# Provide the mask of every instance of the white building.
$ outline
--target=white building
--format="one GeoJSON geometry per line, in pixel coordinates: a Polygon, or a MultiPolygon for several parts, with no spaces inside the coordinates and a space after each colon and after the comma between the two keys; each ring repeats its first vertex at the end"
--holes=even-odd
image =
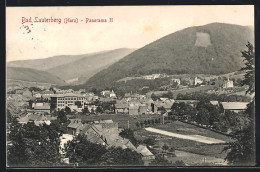
{"type": "Polygon", "coordinates": [[[233,81],[231,80],[229,80],[229,77],[227,81],[224,81],[223,86],[221,87],[226,88],[233,88],[233,81]]]}
{"type": "Polygon", "coordinates": [[[203,83],[203,80],[202,80],[197,77],[195,77],[194,81],[194,85],[201,84],[203,83]]]}

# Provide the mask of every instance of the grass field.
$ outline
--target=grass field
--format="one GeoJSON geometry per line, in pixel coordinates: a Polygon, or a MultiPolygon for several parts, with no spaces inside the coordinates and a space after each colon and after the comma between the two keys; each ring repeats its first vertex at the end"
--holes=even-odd
{"type": "Polygon", "coordinates": [[[181,94],[179,93],[183,94],[190,93],[194,92],[205,91],[209,90],[214,89],[215,86],[213,85],[208,85],[204,86],[201,86],[192,88],[188,88],[177,90],[172,90],[173,95],[174,99],[176,99],[178,94],[181,94]]]}
{"type": "Polygon", "coordinates": [[[222,134],[217,133],[207,129],[202,128],[189,124],[178,121],[173,121],[175,122],[164,124],[166,125],[159,125],[152,127],[154,128],[161,129],[167,131],[181,134],[194,135],[200,135],[208,137],[211,137],[217,139],[222,140],[227,142],[232,141],[231,138],[222,134]]]}
{"type": "Polygon", "coordinates": [[[200,166],[210,166],[214,165],[214,166],[218,164],[226,165],[223,158],[219,158],[210,156],[200,155],[187,152],[185,152],[177,150],[176,152],[175,150],[176,157],[170,157],[167,159],[173,162],[182,160],[184,162],[189,165],[200,166]]]}
{"type": "MultiPolygon", "coordinates": [[[[177,150],[191,153],[196,154],[200,157],[202,156],[200,155],[211,157],[223,159],[226,157],[226,152],[222,152],[223,148],[227,145],[225,144],[210,144],[200,143],[195,141],[176,138],[171,137],[154,133],[147,131],[144,129],[140,129],[135,132],[136,139],[143,140],[148,138],[152,138],[156,140],[156,145],[160,147],[161,147],[165,144],[167,144],[170,148],[173,147],[177,150]]],[[[217,139],[223,140],[227,142],[232,141],[232,139],[224,135],[205,129],[185,123],[178,121],[177,121],[163,125],[156,125],[151,127],[155,128],[160,129],[171,132],[175,132],[180,134],[189,135],[200,135],[217,139]]],[[[193,157],[195,156],[194,154],[193,157]]]]}

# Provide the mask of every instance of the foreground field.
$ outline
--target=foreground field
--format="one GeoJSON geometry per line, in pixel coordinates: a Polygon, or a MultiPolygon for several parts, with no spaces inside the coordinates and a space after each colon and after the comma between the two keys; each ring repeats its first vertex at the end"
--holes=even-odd
{"type": "MultiPolygon", "coordinates": [[[[169,136],[151,132],[144,129],[140,129],[135,132],[136,139],[143,140],[151,138],[156,140],[156,146],[162,147],[165,144],[169,146],[169,148],[174,147],[177,151],[176,157],[168,159],[174,162],[177,160],[183,160],[186,164],[185,159],[190,163],[202,163],[202,156],[206,158],[208,163],[214,163],[218,164],[219,163],[223,165],[224,159],[227,153],[222,150],[226,147],[226,143],[210,144],[200,142],[193,140],[187,140],[182,138],[172,137],[169,136]],[[180,154],[177,153],[179,151],[180,154]],[[191,155],[190,157],[187,155],[191,155]]],[[[187,135],[185,136],[194,135],[198,135],[205,136],[201,138],[209,137],[227,142],[233,141],[230,137],[205,129],[185,123],[177,121],[163,125],[156,125],[152,127],[170,132],[178,133],[180,135],[187,135]]]]}
{"type": "Polygon", "coordinates": [[[227,164],[224,159],[220,158],[217,158],[212,156],[208,156],[196,154],[182,151],[176,150],[175,153],[176,157],[170,157],[169,160],[175,162],[173,161],[178,161],[182,160],[184,162],[189,165],[197,165],[201,166],[214,165],[227,165],[227,164]]]}

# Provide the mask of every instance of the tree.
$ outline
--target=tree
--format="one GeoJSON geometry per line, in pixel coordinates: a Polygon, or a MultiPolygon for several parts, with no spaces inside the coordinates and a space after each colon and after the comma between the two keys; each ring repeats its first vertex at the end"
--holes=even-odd
{"type": "Polygon", "coordinates": [[[246,93],[253,94],[255,91],[255,53],[253,45],[249,42],[248,43],[246,46],[247,46],[248,50],[242,51],[241,50],[242,56],[243,58],[244,56],[245,67],[241,68],[241,71],[246,71],[246,72],[244,80],[242,80],[242,85],[246,85],[249,86],[248,91],[247,89],[246,93]]]}
{"type": "Polygon", "coordinates": [[[131,129],[126,129],[122,130],[119,134],[119,136],[121,136],[122,137],[130,140],[132,144],[136,146],[137,144],[137,140],[134,136],[134,131],[131,129]]]}
{"type": "Polygon", "coordinates": [[[169,147],[167,144],[164,144],[162,147],[163,150],[166,151],[170,148],[169,147]]]}
{"type": "Polygon", "coordinates": [[[163,113],[167,112],[165,108],[162,106],[160,107],[158,107],[158,111],[161,111],[161,114],[165,114],[163,113]]]}
{"type": "Polygon", "coordinates": [[[162,95],[162,97],[171,99],[172,97],[173,99],[173,93],[170,91],[168,91],[168,92],[162,95]]]}
{"type": "Polygon", "coordinates": [[[83,115],[84,114],[90,113],[88,107],[84,107],[84,109],[82,111],[83,115]]]}
{"type": "Polygon", "coordinates": [[[152,100],[154,101],[158,99],[158,95],[157,97],[153,92],[151,95],[152,100]]]}
{"type": "Polygon", "coordinates": [[[137,120],[136,125],[138,129],[140,126],[140,124],[137,120]]]}
{"type": "Polygon", "coordinates": [[[52,87],[50,87],[49,90],[52,91],[53,91],[54,95],[56,93],[55,89],[52,87]]]}
{"type": "Polygon", "coordinates": [[[68,142],[65,146],[65,153],[66,151],[65,157],[69,158],[71,163],[77,163],[81,166],[92,165],[97,165],[101,162],[101,158],[107,151],[105,147],[105,146],[89,142],[84,135],[79,135],[72,140],[73,141],[68,141],[68,142]]]}
{"type": "Polygon", "coordinates": [[[80,107],[81,109],[82,105],[80,101],[76,101],[75,104],[75,106],[76,104],[79,109],[80,107]]]}
{"type": "Polygon", "coordinates": [[[173,147],[172,147],[168,150],[171,152],[175,152],[175,148],[173,147]]]}
{"type": "Polygon", "coordinates": [[[127,149],[123,149],[118,147],[116,148],[113,147],[108,149],[108,150],[109,151],[102,155],[101,160],[101,165],[112,165],[116,166],[121,165],[128,166],[130,165],[135,166],[139,166],[144,164],[141,154],[138,153],[128,148],[127,149]]]}
{"type": "Polygon", "coordinates": [[[58,112],[57,120],[61,122],[62,123],[66,123],[67,122],[67,118],[65,113],[63,109],[59,111],[58,112]]]}
{"type": "Polygon", "coordinates": [[[209,125],[209,111],[207,109],[203,108],[201,108],[198,112],[196,119],[196,122],[203,125],[209,125]]]}
{"type": "MultiPolygon", "coordinates": [[[[255,113],[254,109],[255,105],[255,101],[253,97],[252,102],[248,104],[247,109],[245,112],[249,120],[249,124],[245,127],[244,127],[240,130],[235,132],[233,135],[234,142],[230,142],[227,147],[224,148],[225,151],[229,150],[229,151],[225,159],[226,160],[231,164],[236,165],[255,165],[255,113]]],[[[241,68],[242,71],[246,71],[245,77],[243,81],[242,80],[242,85],[248,85],[249,87],[247,91],[246,90],[246,94],[254,94],[255,92],[255,54],[254,49],[251,43],[248,42],[247,46],[248,50],[246,51],[241,51],[242,55],[245,59],[244,58],[245,63],[245,67],[241,68]]]]}
{"type": "Polygon", "coordinates": [[[155,139],[149,138],[144,140],[143,139],[143,143],[147,145],[147,146],[151,146],[155,145],[156,142],[155,139]]]}
{"type": "Polygon", "coordinates": [[[181,103],[174,103],[171,108],[171,110],[172,114],[177,116],[181,117],[187,114],[185,113],[186,105],[184,102],[179,102],[181,103]]]}
{"type": "Polygon", "coordinates": [[[65,112],[67,113],[71,113],[71,109],[67,106],[65,108],[65,112]]]}
{"type": "Polygon", "coordinates": [[[156,156],[154,160],[153,159],[149,165],[156,166],[172,166],[173,164],[162,156],[163,155],[160,155],[156,156]]]}
{"type": "Polygon", "coordinates": [[[142,120],[140,123],[140,127],[142,128],[144,124],[142,120]]]}
{"type": "Polygon", "coordinates": [[[91,91],[93,93],[96,95],[98,92],[99,91],[95,88],[92,88],[91,91]]]}
{"type": "Polygon", "coordinates": [[[96,109],[96,112],[99,113],[103,113],[103,111],[102,107],[98,106],[96,109]]]}
{"type": "Polygon", "coordinates": [[[30,87],[29,90],[29,91],[33,92],[31,91],[42,91],[40,88],[36,87],[30,87]]]}
{"type": "Polygon", "coordinates": [[[9,137],[12,145],[7,148],[7,162],[9,166],[14,167],[18,166],[35,167],[41,167],[56,166],[60,165],[61,156],[59,152],[60,148],[60,144],[59,133],[55,130],[53,126],[44,124],[39,126],[37,126],[30,122],[22,126],[18,122],[14,122],[11,127],[9,137]]]}

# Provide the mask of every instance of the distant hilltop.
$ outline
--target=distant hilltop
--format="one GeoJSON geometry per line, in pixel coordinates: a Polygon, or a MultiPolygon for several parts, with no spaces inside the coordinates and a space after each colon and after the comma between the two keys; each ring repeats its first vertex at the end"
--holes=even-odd
{"type": "MultiPolygon", "coordinates": [[[[52,75],[56,76],[62,80],[66,81],[66,84],[79,84],[84,83],[92,76],[98,72],[109,66],[134,51],[134,49],[122,48],[118,49],[105,51],[80,55],[64,55],[51,57],[42,59],[26,60],[12,61],[7,63],[7,67],[17,67],[21,68],[34,69],[47,72],[52,75]]],[[[28,80],[32,81],[36,81],[40,82],[36,75],[28,80]],[[36,78],[36,80],[33,79],[36,78]]],[[[26,78],[23,77],[19,78],[16,75],[16,79],[22,80],[26,78]]]]}

